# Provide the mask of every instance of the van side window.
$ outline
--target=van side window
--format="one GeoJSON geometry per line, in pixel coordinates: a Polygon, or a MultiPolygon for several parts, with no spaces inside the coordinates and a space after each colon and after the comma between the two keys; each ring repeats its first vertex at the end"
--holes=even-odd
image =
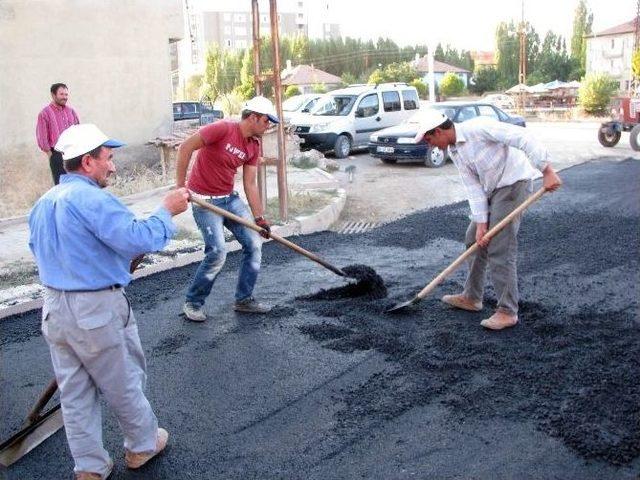
{"type": "Polygon", "coordinates": [[[411,110],[419,108],[419,100],[416,91],[412,90],[402,90],[402,96],[405,110],[411,110]]]}
{"type": "Polygon", "coordinates": [[[388,112],[393,111],[401,111],[400,94],[396,91],[389,91],[387,92],[382,92],[384,111],[388,112]]]}
{"type": "Polygon", "coordinates": [[[369,117],[374,115],[378,113],[379,109],[379,103],[378,96],[375,92],[374,94],[370,94],[363,97],[358,106],[358,111],[362,112],[362,117],[369,117]]]}

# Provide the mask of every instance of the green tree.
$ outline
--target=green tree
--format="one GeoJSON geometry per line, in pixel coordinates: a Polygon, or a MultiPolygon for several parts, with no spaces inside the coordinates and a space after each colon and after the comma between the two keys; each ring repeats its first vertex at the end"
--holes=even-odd
{"type": "MultiPolygon", "coordinates": [[[[501,22],[496,29],[496,46],[497,68],[500,76],[499,87],[505,89],[517,84],[519,79],[520,47],[520,26],[511,21],[511,23],[501,22]]],[[[526,71],[531,72],[534,70],[539,51],[540,43],[539,37],[534,28],[528,23],[525,24],[526,47],[526,71]]]]}
{"type": "Polygon", "coordinates": [[[346,72],[341,75],[341,83],[343,87],[345,87],[351,84],[353,84],[357,83],[357,79],[355,75],[350,72],[346,72]]]}
{"type": "Polygon", "coordinates": [[[477,69],[474,74],[471,82],[469,86],[470,91],[477,94],[482,94],[488,91],[493,91],[497,90],[499,78],[498,70],[492,66],[482,67],[477,69]]]}
{"type": "Polygon", "coordinates": [[[640,48],[634,52],[634,53],[632,57],[632,72],[634,76],[636,79],[640,79],[640,48]]]}
{"type": "Polygon", "coordinates": [[[289,98],[296,95],[300,95],[300,89],[295,85],[291,85],[287,86],[284,93],[284,97],[288,99],[289,98]]]}
{"type": "Polygon", "coordinates": [[[461,94],[464,90],[465,86],[463,80],[458,77],[459,76],[452,72],[447,72],[440,83],[440,92],[445,96],[456,96],[461,94]]]}
{"type": "Polygon", "coordinates": [[[570,55],[576,65],[576,72],[577,78],[581,78],[585,71],[586,65],[586,40],[585,36],[592,33],[593,14],[588,11],[586,0],[579,0],[575,11],[573,23],[573,31],[571,41],[571,50],[570,55]]]}
{"type": "Polygon", "coordinates": [[[428,95],[428,88],[427,86],[422,80],[418,79],[414,79],[414,80],[410,82],[410,85],[416,88],[418,94],[421,99],[427,99],[428,95]]]}
{"type": "Polygon", "coordinates": [[[535,63],[535,67],[529,76],[527,76],[527,83],[531,85],[542,82],[546,83],[557,79],[565,81],[569,78],[573,67],[573,63],[567,53],[565,40],[562,37],[549,31],[545,37],[535,63]]]}
{"type": "Polygon", "coordinates": [[[250,49],[246,49],[244,53],[242,61],[242,65],[240,71],[240,84],[233,90],[243,99],[248,99],[254,96],[255,94],[254,68],[253,55],[250,49]]]}
{"type": "Polygon", "coordinates": [[[194,75],[189,77],[186,83],[184,95],[184,100],[200,100],[202,94],[201,89],[202,91],[204,76],[202,75],[194,75]]]}
{"type": "Polygon", "coordinates": [[[618,88],[618,83],[609,74],[603,73],[593,73],[586,76],[582,82],[578,92],[578,102],[585,112],[592,114],[602,114],[606,112],[611,100],[611,98],[618,88]]]}
{"type": "Polygon", "coordinates": [[[407,62],[401,62],[397,63],[392,63],[381,69],[375,69],[369,78],[368,83],[374,83],[376,84],[388,82],[402,82],[409,83],[419,77],[416,69],[407,62]]]}

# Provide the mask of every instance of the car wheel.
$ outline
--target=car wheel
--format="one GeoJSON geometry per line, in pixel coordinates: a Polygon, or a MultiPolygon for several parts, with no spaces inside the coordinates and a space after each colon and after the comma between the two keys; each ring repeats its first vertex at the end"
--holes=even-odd
{"type": "Polygon", "coordinates": [[[430,168],[438,168],[443,166],[446,162],[446,156],[444,151],[436,147],[433,147],[429,149],[427,156],[424,161],[425,165],[430,168]]]}
{"type": "Polygon", "coordinates": [[[640,151],[640,124],[634,126],[631,131],[630,134],[630,142],[631,148],[635,151],[640,151]]]}
{"type": "Polygon", "coordinates": [[[395,164],[397,163],[397,159],[393,158],[381,158],[382,162],[388,164],[395,164]]]}
{"type": "Polygon", "coordinates": [[[605,147],[614,147],[619,141],[621,136],[621,132],[615,131],[608,133],[601,129],[598,133],[598,139],[601,145],[605,147]]]}
{"type": "Polygon", "coordinates": [[[349,155],[351,148],[351,138],[343,134],[338,136],[335,142],[334,147],[334,153],[337,158],[345,158],[349,155]]]}

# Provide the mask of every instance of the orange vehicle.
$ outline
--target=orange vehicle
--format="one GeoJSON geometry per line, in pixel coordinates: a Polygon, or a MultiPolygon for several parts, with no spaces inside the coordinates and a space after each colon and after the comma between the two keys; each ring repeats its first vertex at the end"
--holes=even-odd
{"type": "Polygon", "coordinates": [[[613,120],[602,123],[598,133],[598,139],[601,145],[608,147],[614,147],[619,141],[623,132],[630,132],[630,144],[633,150],[640,151],[640,98],[618,97],[612,101],[611,110],[613,120]]]}

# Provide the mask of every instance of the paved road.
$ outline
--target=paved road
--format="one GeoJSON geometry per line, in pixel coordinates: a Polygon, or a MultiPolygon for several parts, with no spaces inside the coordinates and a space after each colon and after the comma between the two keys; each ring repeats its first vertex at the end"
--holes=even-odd
{"type": "MultiPolygon", "coordinates": [[[[349,183],[347,174],[340,172],[335,174],[347,192],[347,203],[341,217],[342,222],[364,221],[369,222],[383,222],[395,219],[415,211],[430,207],[444,205],[464,199],[464,191],[455,166],[450,162],[438,169],[429,169],[420,164],[404,163],[393,165],[384,164],[366,153],[358,153],[340,161],[345,165],[356,165],[353,183],[349,183]]],[[[640,157],[640,152],[633,152],[629,144],[628,134],[624,134],[619,144],[613,148],[602,147],[597,140],[598,123],[530,122],[528,127],[538,139],[544,142],[552,155],[554,166],[560,170],[598,157],[624,158],[631,157],[640,157]]]]}

